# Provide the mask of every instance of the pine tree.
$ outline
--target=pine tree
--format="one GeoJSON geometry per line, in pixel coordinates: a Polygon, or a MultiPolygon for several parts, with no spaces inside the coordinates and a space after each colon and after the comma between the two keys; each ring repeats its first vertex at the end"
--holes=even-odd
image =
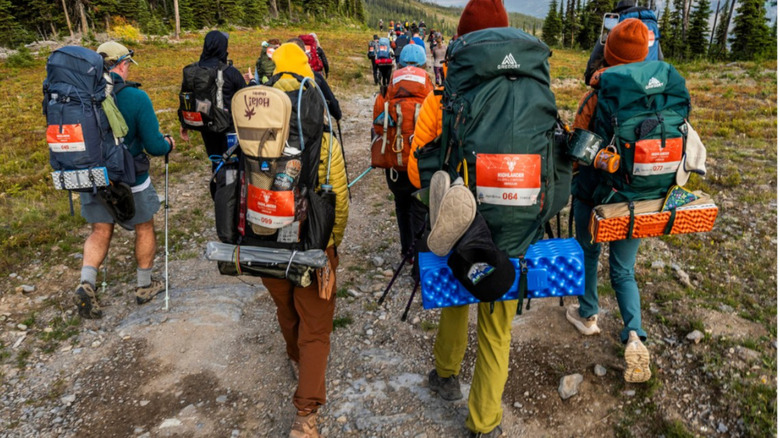
{"type": "Polygon", "coordinates": [[[769,55],[773,55],[776,45],[770,38],[770,30],[767,25],[765,16],[766,12],[762,0],[742,0],[733,23],[735,24],[732,39],[729,39],[731,46],[732,58],[738,60],[752,60],[765,58],[769,55]]]}
{"type": "Polygon", "coordinates": [[[0,44],[7,46],[11,46],[17,44],[19,41],[18,35],[20,31],[20,26],[16,19],[12,14],[13,6],[10,0],[0,0],[0,44]]]}
{"type": "Polygon", "coordinates": [[[694,57],[701,57],[706,55],[707,51],[708,42],[707,38],[709,34],[708,22],[710,14],[709,0],[699,0],[696,8],[692,14],[686,39],[687,51],[694,57]]]}
{"type": "Polygon", "coordinates": [[[662,52],[670,56],[672,52],[671,43],[671,32],[670,13],[670,1],[666,1],[663,13],[658,20],[659,28],[660,47],[662,52]]]}
{"type": "Polygon", "coordinates": [[[219,0],[219,20],[218,24],[239,23],[243,18],[243,9],[239,0],[219,0]]]}
{"type": "Polygon", "coordinates": [[[242,5],[244,13],[242,22],[245,26],[256,27],[261,23],[266,8],[265,1],[261,0],[244,0],[242,5]]]}
{"type": "Polygon", "coordinates": [[[715,32],[715,40],[713,44],[710,48],[710,59],[715,60],[723,59],[726,55],[726,45],[728,32],[727,25],[727,17],[729,13],[729,1],[726,1],[719,14],[718,23],[715,32]]]}
{"type": "Polygon", "coordinates": [[[669,18],[669,27],[670,31],[666,47],[668,47],[668,53],[665,48],[664,51],[665,55],[675,59],[684,59],[686,54],[686,47],[683,38],[683,32],[684,22],[683,18],[684,6],[684,0],[674,0],[674,8],[669,18]]]}
{"type": "Polygon", "coordinates": [[[591,47],[597,39],[597,37],[593,32],[593,27],[591,24],[592,15],[588,10],[588,5],[586,4],[581,8],[579,15],[579,31],[577,37],[577,44],[582,48],[587,49],[591,47]]]}
{"type": "Polygon", "coordinates": [[[561,27],[562,27],[559,15],[558,17],[556,0],[552,0],[550,4],[549,10],[542,27],[542,40],[549,46],[557,46],[559,37],[561,33],[561,27]]]}

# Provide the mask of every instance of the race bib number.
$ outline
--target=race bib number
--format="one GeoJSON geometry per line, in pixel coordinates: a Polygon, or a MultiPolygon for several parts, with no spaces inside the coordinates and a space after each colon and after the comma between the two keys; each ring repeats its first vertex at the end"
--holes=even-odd
{"type": "Polygon", "coordinates": [[[420,69],[411,69],[405,68],[395,72],[392,81],[394,85],[402,81],[407,81],[416,82],[421,84],[425,84],[427,74],[424,70],[420,69]]]}
{"type": "Polygon", "coordinates": [[[272,59],[272,57],[276,49],[274,48],[268,48],[266,52],[269,59],[272,59]]]}
{"type": "Polygon", "coordinates": [[[182,116],[185,123],[191,126],[203,126],[204,124],[202,119],[202,115],[198,112],[186,111],[182,111],[182,116]]]}
{"type": "Polygon", "coordinates": [[[676,172],[682,159],[683,147],[683,138],[672,138],[665,141],[666,146],[662,148],[662,141],[658,139],[641,140],[636,142],[634,156],[633,175],[642,176],[664,175],[676,172]]]}
{"type": "Polygon", "coordinates": [[[541,156],[537,154],[477,154],[476,165],[476,182],[477,200],[481,203],[510,206],[531,206],[536,204],[541,190],[541,156]]]}
{"type": "Polygon", "coordinates": [[[60,153],[67,152],[82,152],[86,151],[86,147],[81,124],[70,124],[66,125],[49,125],[47,129],[47,139],[48,145],[51,151],[60,153]]]}
{"type": "Polygon", "coordinates": [[[372,46],[370,47],[369,48],[369,52],[372,53],[374,52],[374,47],[372,46]]]}
{"type": "Polygon", "coordinates": [[[293,223],[295,216],[295,208],[294,195],[293,191],[272,191],[259,188],[250,184],[248,188],[247,211],[247,220],[253,224],[276,229],[284,227],[293,223]]]}

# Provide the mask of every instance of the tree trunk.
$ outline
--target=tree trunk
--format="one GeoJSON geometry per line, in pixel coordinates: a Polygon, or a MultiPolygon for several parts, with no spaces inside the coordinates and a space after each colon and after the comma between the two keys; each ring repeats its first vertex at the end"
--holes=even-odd
{"type": "Polygon", "coordinates": [[[692,3],[692,0],[683,0],[682,23],[682,41],[686,41],[686,34],[688,29],[689,15],[690,3],[692,3]]]}
{"type": "Polygon", "coordinates": [[[66,21],[71,38],[72,37],[74,36],[71,23],[66,5],[65,0],[62,0],[62,4],[66,21]]]}
{"type": "Polygon", "coordinates": [[[180,35],[181,30],[180,27],[180,22],[179,5],[178,0],[173,0],[174,7],[175,23],[175,33],[174,35],[176,39],[178,39],[180,35]]]}
{"type": "Polygon", "coordinates": [[[732,0],[730,7],[729,14],[728,14],[724,29],[723,42],[723,46],[719,49],[719,53],[723,53],[725,50],[727,45],[728,33],[730,25],[732,18],[734,7],[735,9],[736,0],[732,0]]]}
{"type": "Polygon", "coordinates": [[[105,22],[105,29],[107,33],[110,29],[111,21],[110,14],[106,13],[104,16],[105,22]]]}
{"type": "Polygon", "coordinates": [[[292,7],[291,0],[288,0],[288,9],[289,17],[292,21],[293,13],[292,7]]]}
{"type": "Polygon", "coordinates": [[[711,35],[709,43],[709,49],[711,52],[715,32],[716,32],[717,25],[718,23],[718,19],[720,15],[720,6],[721,0],[718,0],[715,13],[715,18],[712,26],[711,35]]]}
{"type": "Polygon", "coordinates": [[[279,12],[276,0],[269,0],[268,3],[269,10],[269,14],[275,19],[279,18],[278,17],[279,12]]]}
{"type": "Polygon", "coordinates": [[[81,24],[82,36],[86,36],[88,34],[89,30],[88,25],[84,4],[82,0],[78,0],[78,6],[81,20],[81,24]]]}
{"type": "Polygon", "coordinates": [[[51,27],[52,33],[52,38],[56,38],[55,37],[57,34],[57,30],[55,26],[53,21],[51,21],[49,22],[51,27]]]}

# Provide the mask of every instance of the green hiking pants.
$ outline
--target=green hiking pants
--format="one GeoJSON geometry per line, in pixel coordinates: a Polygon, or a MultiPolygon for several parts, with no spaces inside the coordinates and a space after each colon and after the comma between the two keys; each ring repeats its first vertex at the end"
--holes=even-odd
{"type": "MultiPolygon", "coordinates": [[[[630,331],[636,331],[638,336],[644,341],[647,335],[642,328],[640,300],[640,296],[635,277],[634,267],[637,253],[641,239],[626,239],[609,242],[609,269],[611,284],[615,292],[624,326],[620,336],[622,342],[626,344],[630,331]]],[[[573,202],[576,239],[583,249],[585,266],[585,295],[577,297],[580,305],[579,314],[583,319],[599,313],[598,292],[598,264],[601,248],[601,244],[591,242],[589,223],[592,208],[575,198],[573,202]]]]}
{"type": "MultiPolygon", "coordinates": [[[[501,424],[502,416],[502,396],[507,379],[511,336],[511,324],[517,310],[518,300],[496,302],[491,315],[490,303],[478,303],[477,335],[478,345],[477,356],[468,403],[469,412],[466,422],[466,427],[473,432],[488,433],[501,424]]],[[[434,350],[436,371],[440,377],[445,378],[460,374],[462,363],[467,346],[469,306],[459,306],[442,309],[434,350]]]]}

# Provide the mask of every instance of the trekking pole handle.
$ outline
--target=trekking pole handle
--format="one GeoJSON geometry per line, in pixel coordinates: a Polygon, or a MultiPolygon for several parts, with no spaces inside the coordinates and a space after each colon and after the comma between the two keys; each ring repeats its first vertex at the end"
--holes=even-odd
{"type": "Polygon", "coordinates": [[[168,152],[166,153],[164,159],[166,164],[170,163],[169,162],[169,155],[173,148],[173,140],[171,135],[169,134],[164,134],[163,136],[169,144],[170,148],[168,152]]]}

